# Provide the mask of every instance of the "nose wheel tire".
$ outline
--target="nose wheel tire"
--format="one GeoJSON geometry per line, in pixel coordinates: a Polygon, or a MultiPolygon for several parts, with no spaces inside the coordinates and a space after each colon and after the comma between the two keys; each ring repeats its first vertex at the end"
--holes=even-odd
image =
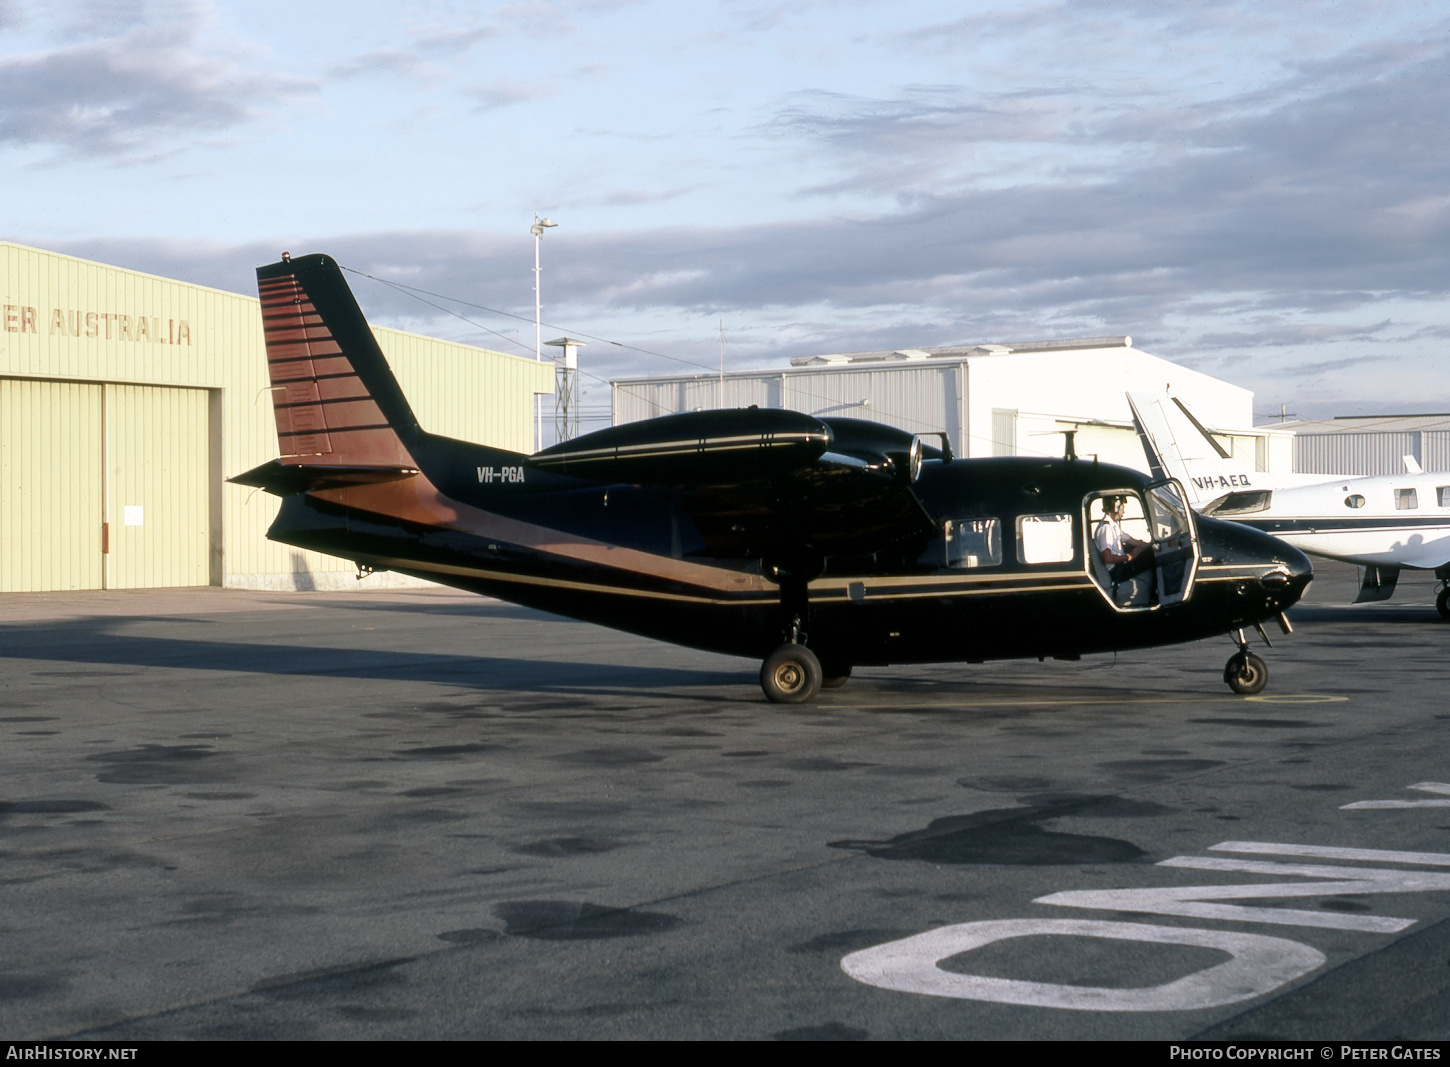
{"type": "Polygon", "coordinates": [[[821,688],[823,673],[819,659],[804,645],[787,644],[779,647],[764,661],[760,674],[761,686],[768,699],[774,703],[802,703],[812,700],[821,688]]]}
{"type": "Polygon", "coordinates": [[[1224,670],[1224,680],[1234,692],[1243,695],[1252,695],[1260,692],[1266,687],[1268,676],[1267,666],[1261,658],[1254,654],[1245,651],[1237,653],[1228,660],[1224,670]]]}
{"type": "Polygon", "coordinates": [[[823,674],[821,689],[834,689],[845,685],[852,673],[852,667],[848,664],[843,664],[828,661],[822,664],[823,674]]]}
{"type": "Polygon", "coordinates": [[[1439,592],[1436,598],[1436,608],[1441,617],[1450,620],[1450,585],[1439,592]]]}

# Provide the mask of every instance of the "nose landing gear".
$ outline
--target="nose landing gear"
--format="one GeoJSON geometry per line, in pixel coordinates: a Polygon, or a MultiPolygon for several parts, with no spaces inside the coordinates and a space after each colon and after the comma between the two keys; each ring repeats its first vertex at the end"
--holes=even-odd
{"type": "MultiPolygon", "coordinates": [[[[1266,686],[1268,678],[1267,665],[1260,657],[1248,651],[1247,642],[1242,628],[1235,633],[1240,650],[1226,662],[1223,677],[1225,682],[1236,693],[1243,695],[1253,695],[1262,691],[1266,686]]],[[[1267,644],[1268,639],[1260,625],[1257,629],[1267,644]]]]}
{"type": "Polygon", "coordinates": [[[1267,684],[1268,673],[1266,664],[1260,657],[1245,650],[1236,654],[1229,659],[1224,669],[1224,680],[1234,692],[1244,695],[1252,695],[1261,692],[1267,684]]]}

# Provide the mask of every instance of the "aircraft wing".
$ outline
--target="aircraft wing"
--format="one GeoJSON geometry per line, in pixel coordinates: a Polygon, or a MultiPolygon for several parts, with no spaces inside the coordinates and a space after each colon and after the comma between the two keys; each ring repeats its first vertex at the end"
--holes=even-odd
{"type": "Polygon", "coordinates": [[[826,555],[862,555],[908,544],[934,531],[934,523],[911,487],[923,458],[945,458],[909,433],[862,420],[817,418],[790,410],[749,408],[685,413],[609,428],[545,449],[528,459],[529,466],[594,481],[666,488],[680,492],[683,512],[696,524],[704,544],[700,554],[716,557],[758,557],[808,569],[826,555]]]}

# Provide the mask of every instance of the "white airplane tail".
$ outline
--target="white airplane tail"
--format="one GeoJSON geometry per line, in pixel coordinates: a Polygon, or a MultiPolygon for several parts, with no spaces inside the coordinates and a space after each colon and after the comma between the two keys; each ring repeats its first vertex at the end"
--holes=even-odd
{"type": "Polygon", "coordinates": [[[1150,468],[1156,477],[1175,477],[1184,484],[1193,506],[1197,508],[1229,493],[1274,488],[1274,479],[1237,460],[1218,442],[1182,401],[1165,393],[1130,393],[1127,397],[1150,468]]]}

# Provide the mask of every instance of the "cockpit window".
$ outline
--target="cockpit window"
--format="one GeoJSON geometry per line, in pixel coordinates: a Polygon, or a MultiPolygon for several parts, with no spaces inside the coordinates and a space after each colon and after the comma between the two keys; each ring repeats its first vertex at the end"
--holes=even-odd
{"type": "Polygon", "coordinates": [[[1152,541],[1163,543],[1174,543],[1189,532],[1188,507],[1180,495],[1175,483],[1169,482],[1156,485],[1149,490],[1148,500],[1152,521],[1152,541]]]}
{"type": "Polygon", "coordinates": [[[1344,499],[1344,503],[1346,507],[1353,509],[1361,508],[1365,506],[1365,498],[1359,494],[1352,494],[1344,499]]]}
{"type": "Polygon", "coordinates": [[[1437,488],[1438,505],[1441,507],[1450,507],[1450,486],[1441,486],[1437,488]]]}
{"type": "Polygon", "coordinates": [[[1071,561],[1075,555],[1072,515],[1064,513],[1043,514],[1022,516],[1017,519],[1017,551],[1019,560],[1026,564],[1054,563],[1071,561]]]}
{"type": "Polygon", "coordinates": [[[953,568],[980,568],[1000,565],[1002,561],[1000,522],[997,518],[946,519],[943,525],[947,566],[953,568]]]}
{"type": "Polygon", "coordinates": [[[1255,513],[1266,510],[1270,505],[1272,497],[1272,490],[1233,492],[1217,499],[1203,509],[1204,513],[1216,516],[1229,516],[1255,513]]]}
{"type": "Polygon", "coordinates": [[[1414,488],[1395,489],[1395,505],[1397,510],[1409,510],[1418,508],[1417,493],[1414,488]]]}

